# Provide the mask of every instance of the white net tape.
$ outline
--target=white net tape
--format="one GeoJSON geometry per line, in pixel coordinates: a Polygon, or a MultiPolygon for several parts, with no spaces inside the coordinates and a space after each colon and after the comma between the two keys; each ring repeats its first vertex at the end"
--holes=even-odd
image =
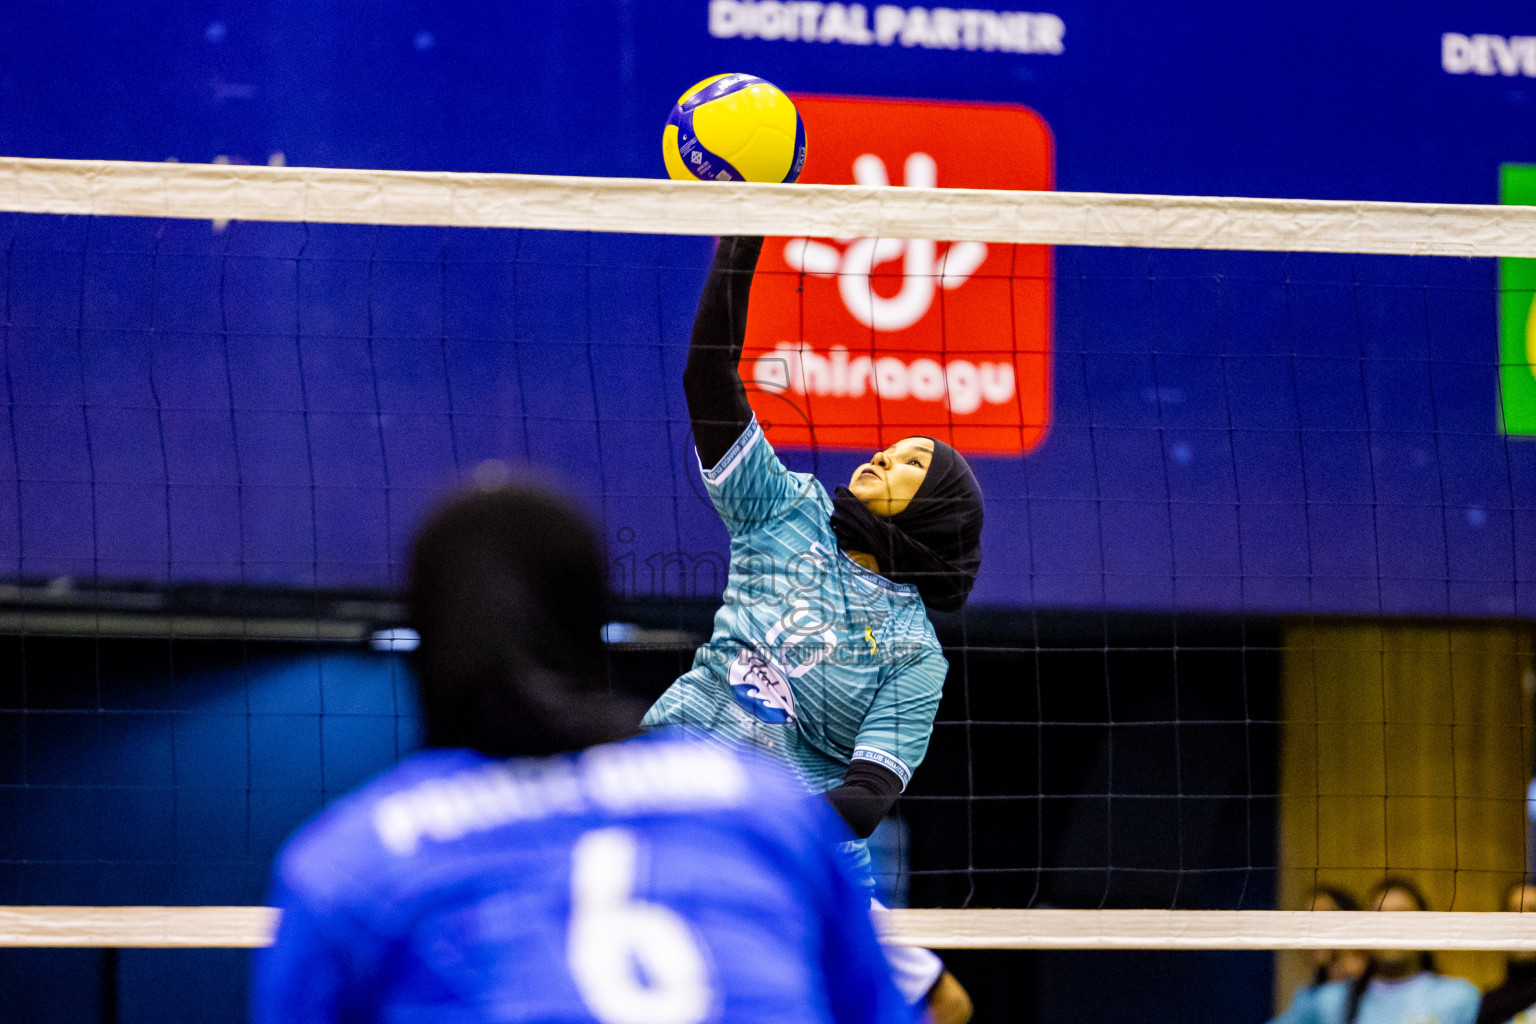
{"type": "Polygon", "coordinates": [[[879,237],[1063,245],[1536,258],[1536,207],[815,185],[674,182],[667,180],[0,158],[0,212],[164,218],[513,228],[691,235],[762,234],[844,238],[879,237]]]}
{"type": "MultiPolygon", "coordinates": [[[[1536,914],[1438,912],[1416,913],[1242,911],[922,909],[885,911],[879,924],[886,938],[896,944],[941,949],[1222,950],[1327,949],[1331,948],[1536,951],[1536,914]]],[[[0,906],[0,947],[251,948],[269,945],[280,915],[274,908],[246,906],[158,907],[0,906]]]]}

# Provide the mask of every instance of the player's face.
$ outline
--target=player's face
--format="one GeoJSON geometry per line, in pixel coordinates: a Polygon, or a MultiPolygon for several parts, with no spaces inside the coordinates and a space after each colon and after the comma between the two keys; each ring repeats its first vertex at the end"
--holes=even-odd
{"type": "Polygon", "coordinates": [[[933,442],[925,437],[909,437],[897,442],[886,449],[875,453],[870,460],[856,468],[849,483],[849,490],[878,515],[893,516],[907,508],[926,476],[933,457],[933,442]]]}
{"type": "MultiPolygon", "coordinates": [[[[1313,895],[1309,908],[1312,911],[1337,911],[1341,909],[1333,898],[1325,892],[1318,892],[1313,895]]],[[[1338,954],[1335,950],[1324,949],[1312,950],[1312,960],[1315,968],[1328,968],[1333,964],[1338,954]]]]}
{"type": "MultiPolygon", "coordinates": [[[[1404,950],[1377,950],[1373,954],[1381,971],[1389,976],[1399,975],[1409,968],[1411,963],[1417,960],[1419,955],[1416,951],[1404,950]]],[[[1411,895],[1404,890],[1393,888],[1385,891],[1378,896],[1373,910],[1392,912],[1415,911],[1419,909],[1411,895]]]]}

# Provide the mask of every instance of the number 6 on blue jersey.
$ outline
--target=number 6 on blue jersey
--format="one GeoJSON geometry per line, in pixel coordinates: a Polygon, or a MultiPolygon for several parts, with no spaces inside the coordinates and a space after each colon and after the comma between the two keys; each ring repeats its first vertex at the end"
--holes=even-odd
{"type": "Polygon", "coordinates": [[[638,863],[638,842],[632,830],[614,827],[587,832],[578,839],[572,851],[571,908],[566,951],[568,967],[583,1002],[601,1024],[702,1024],[714,1003],[714,987],[706,958],[685,918],[666,906],[632,899],[638,863]]]}

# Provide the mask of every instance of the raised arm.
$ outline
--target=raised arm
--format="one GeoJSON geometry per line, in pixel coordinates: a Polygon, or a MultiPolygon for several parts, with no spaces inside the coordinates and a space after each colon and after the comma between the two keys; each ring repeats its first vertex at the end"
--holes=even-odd
{"type": "Polygon", "coordinates": [[[715,467],[751,422],[752,413],[737,366],[745,336],[749,296],[753,275],[763,242],[761,237],[721,237],[699,301],[684,376],[684,388],[700,462],[706,470],[715,467]]]}

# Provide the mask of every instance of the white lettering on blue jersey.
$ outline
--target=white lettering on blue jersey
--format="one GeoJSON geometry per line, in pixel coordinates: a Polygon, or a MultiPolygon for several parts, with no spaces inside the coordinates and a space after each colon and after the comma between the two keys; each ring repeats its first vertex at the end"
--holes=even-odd
{"type": "Polygon", "coordinates": [[[429,1020],[437,1024],[543,1024],[702,1024],[728,1014],[733,1024],[908,1024],[910,1018],[869,923],[868,901],[835,848],[845,830],[829,806],[768,760],[688,739],[643,737],[567,756],[497,763],[469,751],[435,750],[415,755],[326,810],[283,847],[269,900],[282,911],[275,943],[257,955],[253,994],[254,1024],[429,1020]]]}
{"type": "Polygon", "coordinates": [[[433,778],[379,800],[372,819],[382,846],[399,857],[414,854],[424,838],[444,843],[521,820],[598,810],[626,813],[663,810],[682,811],[739,805],[747,791],[746,781],[740,763],[723,752],[700,746],[676,746],[640,751],[620,746],[595,747],[576,761],[516,762],[493,764],[443,778],[433,778]]]}

